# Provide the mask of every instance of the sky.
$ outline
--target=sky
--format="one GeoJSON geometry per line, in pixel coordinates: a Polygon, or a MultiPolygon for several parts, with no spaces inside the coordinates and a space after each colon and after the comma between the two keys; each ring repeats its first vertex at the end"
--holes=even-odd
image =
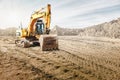
{"type": "Polygon", "coordinates": [[[52,10],[51,28],[52,27],[54,27],[56,25],[61,26],[59,27],[72,28],[82,28],[98,24],[111,21],[111,20],[115,19],[120,18],[120,0],[0,0],[0,28],[17,27],[18,27],[21,22],[23,27],[27,27],[30,21],[31,14],[35,11],[40,9],[40,8],[44,7],[48,4],[51,4],[52,10]]]}

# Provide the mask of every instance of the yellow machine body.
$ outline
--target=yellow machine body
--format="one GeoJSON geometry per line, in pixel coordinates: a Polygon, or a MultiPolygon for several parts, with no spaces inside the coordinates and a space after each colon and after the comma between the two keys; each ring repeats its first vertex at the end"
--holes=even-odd
{"type": "Polygon", "coordinates": [[[51,5],[49,4],[48,3],[47,7],[46,7],[34,12],[31,16],[30,18],[30,22],[27,28],[25,29],[21,28],[16,31],[17,39],[15,42],[18,46],[21,45],[23,46],[21,47],[28,47],[31,45],[27,45],[31,43],[29,42],[35,42],[35,41],[39,42],[42,50],[47,50],[58,49],[58,43],[57,36],[53,36],[49,34],[50,30],[51,14],[51,5]]]}

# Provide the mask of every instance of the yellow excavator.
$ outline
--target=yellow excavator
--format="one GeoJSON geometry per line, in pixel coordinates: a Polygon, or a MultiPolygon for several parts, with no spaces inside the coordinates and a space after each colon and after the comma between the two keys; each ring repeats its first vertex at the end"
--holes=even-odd
{"type": "Polygon", "coordinates": [[[28,26],[26,29],[21,28],[21,27],[17,30],[16,31],[16,35],[17,39],[15,40],[15,44],[18,46],[25,47],[23,48],[29,47],[34,45],[39,44],[42,51],[49,50],[57,50],[58,48],[58,41],[57,36],[48,34],[50,33],[50,29],[51,15],[51,5],[49,4],[48,3],[47,7],[46,7],[34,12],[31,16],[29,25],[28,26]]]}

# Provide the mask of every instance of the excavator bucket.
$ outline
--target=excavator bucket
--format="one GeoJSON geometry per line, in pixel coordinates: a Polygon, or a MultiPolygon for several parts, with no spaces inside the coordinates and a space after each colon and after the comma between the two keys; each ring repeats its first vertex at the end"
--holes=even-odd
{"type": "Polygon", "coordinates": [[[39,40],[41,49],[42,51],[53,50],[58,50],[58,41],[57,36],[49,35],[41,35],[39,40]]]}

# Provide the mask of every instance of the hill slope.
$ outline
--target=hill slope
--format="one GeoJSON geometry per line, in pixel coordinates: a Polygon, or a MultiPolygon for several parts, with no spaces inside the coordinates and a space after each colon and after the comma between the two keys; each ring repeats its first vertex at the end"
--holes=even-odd
{"type": "Polygon", "coordinates": [[[81,29],[72,29],[66,28],[62,28],[56,25],[51,31],[52,34],[57,34],[58,36],[62,36],[66,35],[70,36],[71,35],[72,36],[77,35],[83,30],[81,29]]]}
{"type": "Polygon", "coordinates": [[[114,21],[107,22],[100,24],[85,28],[81,29],[76,29],[62,28],[58,26],[56,26],[50,31],[55,34],[55,33],[59,35],[57,36],[71,35],[87,36],[99,37],[103,37],[116,38],[120,38],[120,18],[116,19],[118,20],[112,20],[114,21]]]}
{"type": "Polygon", "coordinates": [[[18,28],[12,27],[4,29],[0,29],[0,36],[15,36],[16,30],[18,28]]]}
{"type": "Polygon", "coordinates": [[[86,28],[83,29],[82,32],[79,33],[80,36],[88,36],[101,37],[105,37],[116,38],[120,38],[120,18],[116,19],[118,20],[109,21],[111,22],[106,22],[102,24],[96,25],[86,28]]]}

